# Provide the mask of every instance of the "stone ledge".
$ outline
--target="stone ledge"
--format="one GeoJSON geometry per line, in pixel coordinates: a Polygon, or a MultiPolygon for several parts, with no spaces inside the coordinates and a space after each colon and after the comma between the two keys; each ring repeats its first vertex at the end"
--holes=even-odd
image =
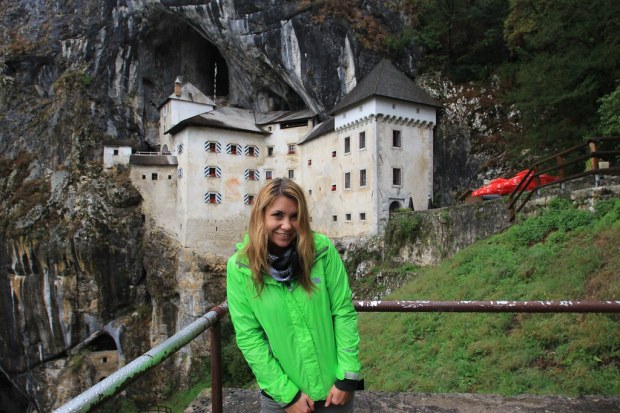
{"type": "Polygon", "coordinates": [[[177,157],[173,155],[152,155],[132,154],[130,157],[130,165],[141,166],[165,165],[169,165],[174,166],[178,165],[177,157]]]}

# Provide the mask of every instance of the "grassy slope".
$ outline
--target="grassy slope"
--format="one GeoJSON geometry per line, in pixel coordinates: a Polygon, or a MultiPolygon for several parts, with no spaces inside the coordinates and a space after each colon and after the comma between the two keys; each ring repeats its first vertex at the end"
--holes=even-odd
{"type": "MultiPolygon", "coordinates": [[[[444,393],[465,392],[505,394],[620,395],[620,314],[497,314],[423,313],[397,314],[362,313],[360,317],[361,353],[368,390],[407,391],[444,393]]],[[[620,199],[602,203],[596,213],[575,210],[566,202],[558,201],[542,216],[529,219],[494,237],[479,242],[439,265],[421,270],[419,275],[386,299],[429,300],[620,300],[620,199]]]]}

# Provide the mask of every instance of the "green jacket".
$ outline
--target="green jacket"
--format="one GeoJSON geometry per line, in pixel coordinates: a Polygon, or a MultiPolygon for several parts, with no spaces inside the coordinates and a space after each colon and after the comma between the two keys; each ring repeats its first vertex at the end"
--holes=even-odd
{"type": "MultiPolygon", "coordinates": [[[[268,275],[264,275],[265,285],[259,297],[254,286],[246,258],[236,253],[227,262],[227,296],[231,318],[235,329],[237,343],[253,372],[260,388],[281,405],[291,402],[300,389],[314,400],[324,400],[337,379],[361,380],[358,355],[359,339],[357,324],[357,314],[354,308],[347,275],[340,256],[331,242],[325,235],[314,233],[316,254],[310,277],[316,287],[310,297],[301,286],[294,282],[288,286],[278,282],[268,275]]],[[[237,246],[239,251],[245,244],[240,242],[237,246]]]]}

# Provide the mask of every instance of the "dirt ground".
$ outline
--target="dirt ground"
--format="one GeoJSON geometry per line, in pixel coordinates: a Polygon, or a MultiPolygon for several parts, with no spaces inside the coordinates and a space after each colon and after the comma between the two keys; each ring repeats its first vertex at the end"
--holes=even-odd
{"type": "MultiPolygon", "coordinates": [[[[464,394],[393,393],[370,391],[361,391],[356,394],[355,413],[500,413],[620,413],[620,396],[608,397],[601,397],[591,396],[574,398],[542,396],[521,396],[505,397],[493,395],[464,394]]],[[[224,389],[223,394],[224,408],[222,413],[259,413],[258,392],[254,390],[232,389],[224,389]]],[[[210,389],[201,394],[185,411],[185,413],[211,413],[211,404],[210,389]]]]}

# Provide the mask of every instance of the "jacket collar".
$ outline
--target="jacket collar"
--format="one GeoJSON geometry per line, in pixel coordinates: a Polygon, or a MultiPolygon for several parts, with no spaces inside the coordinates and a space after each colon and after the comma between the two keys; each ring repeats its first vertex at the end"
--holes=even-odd
{"type": "MultiPolygon", "coordinates": [[[[248,234],[245,234],[243,242],[237,243],[237,250],[236,259],[235,263],[242,272],[247,275],[251,276],[250,268],[246,257],[239,256],[239,251],[241,251],[249,241],[249,237],[248,234]]],[[[324,256],[327,252],[329,245],[318,238],[314,232],[315,251],[315,255],[314,262],[315,263],[324,256]]],[[[272,277],[264,277],[265,282],[272,282],[277,283],[272,277]]]]}

